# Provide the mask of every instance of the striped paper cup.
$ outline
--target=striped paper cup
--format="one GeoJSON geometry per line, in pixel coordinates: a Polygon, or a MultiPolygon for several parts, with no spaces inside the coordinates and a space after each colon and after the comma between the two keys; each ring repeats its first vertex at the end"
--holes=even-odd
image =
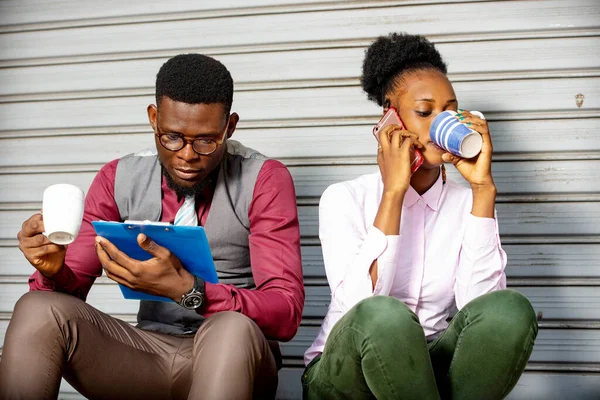
{"type": "MultiPolygon", "coordinates": [[[[464,158],[472,158],[480,153],[482,146],[482,138],[480,134],[470,128],[455,117],[457,113],[454,111],[448,110],[442,112],[435,117],[430,126],[430,139],[437,145],[443,149],[457,156],[464,158]]],[[[483,114],[477,111],[471,111],[471,113],[480,117],[484,118],[483,114]]]]}

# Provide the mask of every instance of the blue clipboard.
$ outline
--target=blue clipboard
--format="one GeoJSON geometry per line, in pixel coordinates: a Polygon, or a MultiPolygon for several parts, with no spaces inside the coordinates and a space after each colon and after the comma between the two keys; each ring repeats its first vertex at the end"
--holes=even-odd
{"type": "MultiPolygon", "coordinates": [[[[210,283],[219,283],[216,270],[204,228],[200,226],[176,226],[162,223],[142,222],[122,222],[91,221],[96,233],[112,242],[118,249],[134,259],[144,261],[154,257],[141,248],[137,242],[138,234],[143,233],[159,245],[169,249],[181,262],[184,268],[193,275],[197,276],[210,283]]],[[[125,299],[146,300],[172,302],[172,300],[166,297],[152,295],[136,291],[120,284],[118,284],[125,299]]]]}

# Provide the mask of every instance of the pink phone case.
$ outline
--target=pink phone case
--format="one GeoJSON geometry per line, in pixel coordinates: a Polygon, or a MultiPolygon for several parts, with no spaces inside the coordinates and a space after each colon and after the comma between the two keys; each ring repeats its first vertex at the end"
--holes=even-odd
{"type": "MultiPolygon", "coordinates": [[[[380,120],[373,128],[373,134],[378,142],[379,140],[379,131],[386,126],[394,124],[399,125],[404,129],[406,129],[401,120],[395,108],[391,107],[388,110],[380,120]]],[[[422,165],[424,160],[422,154],[418,149],[413,148],[414,158],[411,163],[411,175],[422,165]]]]}
{"type": "Polygon", "coordinates": [[[404,129],[405,128],[395,108],[390,107],[377,124],[373,127],[373,134],[378,141],[379,141],[378,133],[379,135],[379,130],[386,126],[394,124],[399,125],[404,129]]]}
{"type": "Polygon", "coordinates": [[[414,149],[415,158],[414,159],[411,163],[411,175],[423,164],[424,160],[422,154],[418,149],[414,149]]]}

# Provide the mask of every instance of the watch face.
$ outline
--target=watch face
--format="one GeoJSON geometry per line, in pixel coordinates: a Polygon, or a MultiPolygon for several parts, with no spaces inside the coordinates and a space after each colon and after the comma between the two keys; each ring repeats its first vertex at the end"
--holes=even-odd
{"type": "Polygon", "coordinates": [[[202,305],[203,299],[202,294],[198,293],[192,293],[188,295],[183,299],[182,304],[185,308],[190,309],[196,309],[202,305]]]}

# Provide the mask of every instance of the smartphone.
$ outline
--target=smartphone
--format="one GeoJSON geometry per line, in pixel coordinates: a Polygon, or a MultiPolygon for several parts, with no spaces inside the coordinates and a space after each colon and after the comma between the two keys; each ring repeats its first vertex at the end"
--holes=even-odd
{"type": "MultiPolygon", "coordinates": [[[[406,129],[397,112],[394,107],[390,107],[377,124],[373,127],[373,134],[378,142],[379,140],[379,131],[386,126],[391,125],[400,125],[402,129],[406,129]]],[[[422,165],[424,160],[422,154],[419,150],[415,148],[411,148],[411,175],[422,165]]]]}

